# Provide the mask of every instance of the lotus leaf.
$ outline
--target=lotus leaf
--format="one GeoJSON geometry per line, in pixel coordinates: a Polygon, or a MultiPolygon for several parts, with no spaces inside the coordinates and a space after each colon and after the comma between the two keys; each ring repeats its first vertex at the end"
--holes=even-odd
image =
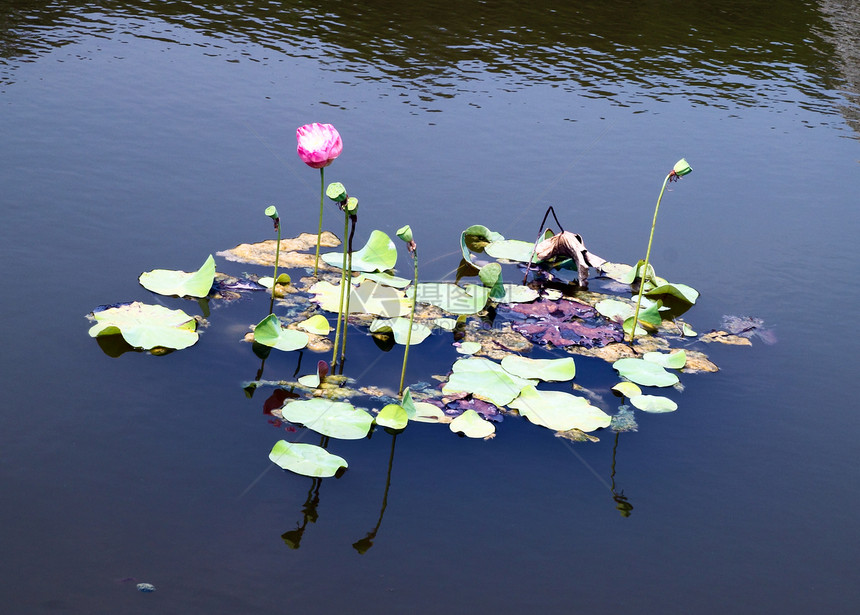
{"type": "Polygon", "coordinates": [[[576,429],[586,432],[610,426],[611,417],[598,408],[590,404],[587,399],[564,392],[556,391],[541,391],[532,386],[524,388],[520,396],[508,406],[517,410],[531,422],[556,431],[565,431],[576,429]]]}
{"type": "Polygon", "coordinates": [[[459,416],[453,419],[449,426],[452,432],[457,433],[461,433],[470,438],[486,438],[492,435],[495,431],[495,426],[490,422],[483,419],[473,410],[467,410],[459,416]]]}
{"type": "Polygon", "coordinates": [[[419,422],[435,423],[446,422],[450,420],[437,406],[426,402],[414,402],[415,414],[409,419],[419,422]]]}
{"type": "Polygon", "coordinates": [[[313,477],[330,477],[335,475],[340,468],[347,468],[348,464],[343,458],[329,453],[324,449],[318,446],[300,443],[290,443],[280,439],[274,446],[269,455],[269,459],[281,468],[301,475],[313,477]]]}
{"type": "MultiPolygon", "coordinates": [[[[637,326],[644,325],[652,330],[658,328],[662,322],[662,318],[659,313],[659,309],[662,304],[658,302],[644,309],[640,309],[638,316],[638,321],[637,326]]],[[[624,322],[624,331],[629,334],[633,325],[633,321],[634,315],[632,314],[624,322]]]]}
{"type": "MultiPolygon", "coordinates": [[[[271,289],[274,282],[274,278],[270,276],[265,277],[258,278],[258,283],[266,288],[271,289]]],[[[289,284],[292,281],[289,275],[285,273],[280,273],[278,277],[277,283],[283,285],[289,284]]]]}
{"type": "Polygon", "coordinates": [[[502,240],[505,238],[500,234],[492,231],[482,225],[472,225],[466,229],[461,233],[460,242],[463,257],[468,264],[475,262],[469,248],[479,252],[482,251],[487,244],[494,241],[502,240]]]}
{"type": "Polygon", "coordinates": [[[384,333],[393,332],[395,342],[399,344],[405,345],[408,338],[410,345],[418,345],[427,338],[431,333],[431,329],[421,323],[413,322],[411,339],[409,338],[410,318],[399,317],[392,319],[375,319],[370,326],[370,332],[374,333],[379,332],[384,333]]]}
{"type": "Polygon", "coordinates": [[[647,395],[630,396],[629,400],[632,405],[640,410],[652,413],[662,413],[671,412],[677,410],[677,404],[670,399],[662,396],[647,395]]]}
{"type": "Polygon", "coordinates": [[[411,282],[411,280],[382,272],[372,273],[366,272],[358,276],[357,281],[360,282],[366,279],[371,280],[383,285],[401,289],[407,287],[411,282]]]}
{"type": "Polygon", "coordinates": [[[447,331],[454,331],[458,323],[457,319],[447,318],[438,318],[433,321],[440,328],[447,331]]]}
{"type": "Polygon", "coordinates": [[[617,391],[627,398],[642,395],[642,392],[639,386],[632,382],[628,381],[622,381],[611,388],[616,391],[617,391]]]}
{"type": "Polygon", "coordinates": [[[699,292],[687,285],[678,283],[666,283],[646,291],[644,294],[651,296],[669,294],[690,304],[695,304],[699,296],[699,292]]]}
{"type": "Polygon", "coordinates": [[[403,392],[401,398],[401,405],[407,413],[407,418],[412,419],[416,414],[416,407],[411,394],[410,388],[406,387],[403,392]]]}
{"type": "Polygon", "coordinates": [[[318,335],[328,335],[330,331],[330,324],[327,318],[319,313],[305,320],[297,323],[297,327],[311,333],[318,335]]]}
{"type": "Polygon", "coordinates": [[[623,358],[613,362],[613,368],[617,370],[621,376],[637,384],[645,386],[656,386],[660,387],[671,386],[677,383],[679,379],[675,374],[666,371],[663,367],[652,362],[637,358],[623,358]]]}
{"type": "MultiPolygon", "coordinates": [[[[397,257],[397,252],[395,244],[383,231],[373,230],[366,244],[360,249],[352,253],[352,270],[358,272],[374,272],[392,269],[396,263],[397,257]]],[[[322,259],[331,266],[343,268],[344,264],[344,255],[339,252],[331,252],[321,255],[322,259]]]]}
{"type": "Polygon", "coordinates": [[[207,296],[212,288],[215,276],[215,260],[210,254],[200,269],[191,273],[180,271],[158,269],[142,273],[139,277],[140,284],[146,289],[159,294],[169,296],[186,296],[200,298],[207,296]]]}
{"type": "Polygon", "coordinates": [[[527,303],[536,300],[539,296],[539,292],[530,287],[516,284],[501,284],[502,292],[501,296],[494,296],[491,294],[491,298],[500,303],[527,303]]]}
{"type": "Polygon", "coordinates": [[[254,330],[254,341],[260,344],[287,352],[296,350],[306,347],[310,339],[306,333],[299,331],[283,328],[278,319],[274,314],[270,314],[257,325],[254,330]]]}
{"type": "MultiPolygon", "coordinates": [[[[406,298],[403,292],[388,286],[382,285],[367,279],[356,288],[350,285],[349,313],[366,313],[389,318],[400,316],[409,313],[411,309],[411,304],[406,298]]],[[[308,291],[314,295],[313,299],[323,310],[338,313],[340,304],[340,285],[336,286],[326,281],[316,282],[308,291]]]]}
{"type": "Polygon", "coordinates": [[[499,406],[507,405],[518,396],[524,387],[534,384],[534,381],[521,378],[508,373],[499,364],[487,359],[471,357],[458,360],[453,366],[453,372],[443,387],[443,394],[449,394],[459,392],[468,393],[499,406]]]}
{"type": "Polygon", "coordinates": [[[467,341],[459,344],[456,348],[456,350],[459,354],[470,355],[474,354],[481,350],[482,346],[479,342],[471,342],[467,341]]]}
{"type": "Polygon", "coordinates": [[[486,288],[490,289],[489,297],[495,299],[504,295],[504,289],[502,286],[502,269],[500,263],[490,263],[480,268],[479,273],[479,277],[486,288]]]}
{"type": "Polygon", "coordinates": [[[511,240],[503,239],[492,242],[485,247],[485,252],[493,258],[526,263],[531,259],[534,264],[540,260],[537,256],[533,256],[535,246],[533,243],[520,240],[511,240]]]}
{"type": "Polygon", "coordinates": [[[339,402],[321,398],[294,401],[285,405],[281,412],[285,420],[303,425],[325,436],[342,439],[360,439],[366,436],[373,422],[373,417],[364,410],[358,409],[346,402],[339,402]]]}
{"type": "Polygon", "coordinates": [[[407,426],[409,418],[403,407],[397,404],[388,404],[380,410],[376,418],[376,423],[381,426],[397,430],[401,430],[407,426]]]}
{"type": "Polygon", "coordinates": [[[507,372],[519,377],[529,379],[536,379],[546,381],[567,381],[573,379],[575,375],[575,365],[572,357],[557,359],[535,359],[513,355],[502,358],[501,365],[507,372]]]}
{"type": "Polygon", "coordinates": [[[670,353],[671,354],[656,352],[648,352],[643,355],[644,360],[652,362],[665,368],[678,369],[682,369],[686,363],[686,353],[683,349],[670,353]]]}
{"type": "Polygon", "coordinates": [[[480,311],[485,307],[489,294],[489,289],[475,284],[467,284],[464,288],[450,283],[419,283],[417,290],[417,301],[423,303],[431,303],[450,313],[457,314],[474,314],[480,311]]]}
{"type": "Polygon", "coordinates": [[[93,337],[120,334],[129,345],[146,350],[160,347],[164,348],[183,349],[197,343],[196,320],[181,310],[172,310],[162,306],[134,302],[97,311],[92,314],[96,322],[89,330],[89,335],[93,337]]]}
{"type": "Polygon", "coordinates": [[[603,299],[595,304],[594,307],[600,314],[607,318],[616,322],[622,322],[627,319],[632,317],[635,309],[635,305],[615,299],[603,299]]]}

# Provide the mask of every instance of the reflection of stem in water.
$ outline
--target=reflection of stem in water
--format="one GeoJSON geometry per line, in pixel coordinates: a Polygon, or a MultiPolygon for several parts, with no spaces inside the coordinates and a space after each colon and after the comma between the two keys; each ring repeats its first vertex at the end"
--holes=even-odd
{"type": "MultiPolygon", "coordinates": [[[[315,523],[318,518],[317,507],[319,503],[319,492],[322,482],[322,478],[313,478],[306,500],[302,508],[303,518],[302,523],[297,525],[295,530],[288,531],[281,535],[284,542],[292,549],[298,549],[305,529],[308,523],[315,523]]],[[[324,449],[328,443],[328,437],[323,436],[320,444],[324,449]]]]}
{"type": "Polygon", "coordinates": [[[381,525],[384,513],[387,506],[387,499],[391,482],[391,477],[397,434],[392,435],[392,441],[385,487],[381,508],[378,520],[374,528],[363,538],[353,543],[353,547],[362,555],[373,546],[373,541],[381,525]]]}
{"type": "Polygon", "coordinates": [[[616,432],[615,441],[613,448],[613,452],[610,478],[611,484],[610,488],[613,494],[613,499],[616,503],[616,507],[623,517],[630,517],[633,507],[624,494],[622,489],[619,494],[616,490],[615,482],[616,464],[616,456],[619,440],[620,432],[616,432]]]}

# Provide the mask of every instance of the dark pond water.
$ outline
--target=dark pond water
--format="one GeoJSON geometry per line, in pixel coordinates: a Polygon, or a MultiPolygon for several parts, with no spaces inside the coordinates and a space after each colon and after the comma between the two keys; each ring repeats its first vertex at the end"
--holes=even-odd
{"type": "MultiPolygon", "coordinates": [[[[5,613],[71,613],[468,612],[854,613],[858,602],[858,417],[856,400],[858,194],[860,190],[860,14],[851,0],[681,3],[663,0],[526,4],[507,2],[92,2],[4,0],[0,4],[0,267],[6,281],[2,312],[2,427],[0,431],[0,602],[5,613]],[[532,239],[548,204],[604,258],[629,263],[643,256],[658,186],[674,161],[685,155],[695,170],[663,198],[652,259],[660,275],[695,286],[703,295],[686,317],[699,332],[713,329],[725,314],[761,317],[778,337],[777,344],[705,348],[722,372],[683,376],[675,414],[637,416],[639,431],[574,446],[522,421],[506,420],[492,442],[459,439],[439,425],[411,425],[397,440],[383,516],[371,548],[362,555],[352,546],[378,525],[389,468],[391,436],[336,444],[351,468],[341,480],[314,481],[275,469],[266,457],[275,440],[293,435],[269,423],[261,411],[264,395],[246,398],[241,383],[253,378],[261,362],[239,339],[269,308],[263,297],[215,307],[198,346],[162,357],[131,353],[110,359],[87,334],[86,314],[100,304],[128,300],[159,301],[136,283],[139,272],[158,267],[192,270],[210,253],[272,236],[263,208],[276,203],[288,232],[316,229],[318,175],[295,156],[295,127],[315,120],[337,125],[346,147],[326,177],[344,182],[363,204],[356,240],[410,223],[422,247],[422,279],[453,279],[460,230],[478,222],[513,238],[532,239]],[[617,511],[612,488],[634,506],[629,518],[617,511]],[[138,593],[135,582],[153,583],[156,593],[138,593]]],[[[367,384],[395,387],[401,358],[353,335],[354,374],[367,384]]],[[[425,379],[455,358],[448,339],[436,335],[410,356],[410,381],[425,379]]],[[[616,382],[610,366],[598,360],[577,359],[577,382],[600,390],[616,382]]],[[[267,361],[266,378],[291,377],[298,359],[293,352],[267,361]]],[[[219,269],[233,274],[264,272],[218,259],[219,269]]],[[[199,313],[196,305],[160,298],[167,305],[199,313]]]]}

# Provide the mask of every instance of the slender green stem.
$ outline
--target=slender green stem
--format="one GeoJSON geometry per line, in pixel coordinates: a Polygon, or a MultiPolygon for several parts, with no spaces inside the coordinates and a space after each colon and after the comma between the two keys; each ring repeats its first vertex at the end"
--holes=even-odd
{"type": "Polygon", "coordinates": [[[417,250],[413,253],[414,269],[413,298],[413,303],[410,316],[409,327],[403,361],[399,389],[399,394],[402,399],[406,368],[411,340],[414,318],[417,302],[418,268],[417,250]]]}
{"type": "Polygon", "coordinates": [[[281,233],[280,222],[277,225],[277,234],[276,251],[274,269],[273,275],[272,292],[272,300],[270,306],[270,315],[273,311],[273,305],[275,298],[275,287],[277,283],[278,275],[278,270],[279,254],[281,239],[281,233]]]}
{"type": "Polygon", "coordinates": [[[342,268],[341,283],[338,315],[332,361],[332,366],[338,363],[338,352],[340,345],[340,335],[344,304],[344,297],[345,287],[349,281],[346,279],[347,267],[347,237],[349,221],[349,214],[344,210],[345,218],[344,239],[343,243],[344,249],[342,268]]]}
{"type": "MultiPolygon", "coordinates": [[[[345,355],[347,336],[348,322],[350,310],[350,297],[352,292],[346,292],[346,304],[344,313],[343,334],[341,354],[341,364],[345,359],[345,355]]],[[[351,291],[352,275],[352,258],[353,254],[352,245],[352,239],[355,229],[355,220],[353,217],[352,228],[350,232],[347,250],[348,258],[346,281],[347,281],[347,289],[351,291]]]]}
{"type": "Polygon", "coordinates": [[[641,302],[645,286],[646,280],[648,276],[648,267],[650,258],[650,254],[657,217],[661,200],[668,182],[673,173],[669,172],[664,181],[657,201],[653,218],[645,260],[640,281],[640,285],[634,317],[631,330],[630,344],[633,344],[635,337],[635,333],[638,322],[638,315],[640,310],[641,302]]]}
{"type": "Polygon", "coordinates": [[[321,188],[319,221],[317,242],[316,245],[315,262],[313,275],[316,276],[318,271],[321,237],[323,221],[324,198],[325,190],[324,171],[324,167],[320,167],[321,188]]]}

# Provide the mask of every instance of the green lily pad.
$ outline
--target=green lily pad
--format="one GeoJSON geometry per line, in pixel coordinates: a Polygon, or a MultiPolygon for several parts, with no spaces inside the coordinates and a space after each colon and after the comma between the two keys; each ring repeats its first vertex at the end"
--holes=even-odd
{"type": "Polygon", "coordinates": [[[357,281],[360,282],[366,279],[371,280],[383,285],[401,289],[407,287],[412,281],[408,279],[381,272],[372,273],[370,272],[366,272],[361,274],[357,277],[357,281]]]}
{"type": "Polygon", "coordinates": [[[434,320],[434,324],[440,328],[446,331],[454,331],[457,326],[458,322],[456,319],[448,318],[438,318],[434,320]]]}
{"type": "Polygon", "coordinates": [[[533,386],[524,388],[518,399],[508,405],[517,410],[531,422],[556,431],[567,431],[571,429],[577,429],[586,432],[608,427],[611,422],[611,417],[598,408],[590,404],[587,399],[563,392],[557,391],[539,391],[533,386]]]}
{"type": "Polygon", "coordinates": [[[486,438],[495,433],[495,427],[492,423],[481,418],[479,414],[473,410],[468,409],[460,415],[452,420],[449,427],[453,433],[461,433],[470,438],[486,438]]]}
{"type": "MultiPolygon", "coordinates": [[[[274,278],[271,276],[265,276],[267,277],[262,277],[257,280],[258,283],[266,288],[271,289],[274,283],[274,278]]],[[[283,285],[289,284],[291,281],[291,277],[286,273],[280,273],[278,277],[277,283],[283,285]]]]}
{"type": "Polygon", "coordinates": [[[611,388],[617,391],[627,398],[642,395],[642,391],[639,386],[632,382],[628,381],[622,381],[611,388]]]}
{"type": "Polygon", "coordinates": [[[380,410],[376,418],[377,425],[397,430],[403,429],[407,426],[409,418],[406,411],[403,407],[397,404],[388,404],[380,410]]]}
{"type": "Polygon", "coordinates": [[[614,299],[603,299],[595,304],[594,307],[601,315],[616,322],[623,322],[627,319],[633,316],[635,309],[635,304],[631,305],[630,303],[614,299]]]}
{"type": "Polygon", "coordinates": [[[520,240],[513,240],[504,239],[491,242],[485,247],[484,251],[493,258],[519,262],[528,263],[530,258],[534,264],[540,260],[533,255],[536,244],[520,240]]]}
{"type": "Polygon", "coordinates": [[[346,460],[325,450],[318,446],[300,443],[290,443],[284,440],[280,440],[274,445],[268,457],[271,461],[282,468],[304,476],[317,477],[330,477],[335,475],[339,469],[348,467],[346,460]]]}
{"type": "MultiPolygon", "coordinates": [[[[638,315],[637,334],[642,325],[653,330],[658,328],[662,322],[662,317],[659,312],[659,308],[663,305],[659,302],[643,309],[640,305],[640,310],[638,315]]],[[[632,327],[634,315],[632,314],[624,321],[623,326],[625,333],[629,334],[632,327]]]]}
{"type": "Polygon", "coordinates": [[[677,404],[670,399],[662,396],[646,395],[631,396],[629,400],[632,405],[640,410],[652,413],[662,413],[677,411],[677,404]]]}
{"type": "Polygon", "coordinates": [[[324,336],[329,334],[330,330],[330,324],[327,318],[319,313],[305,320],[297,323],[297,327],[311,333],[324,336]]]}
{"type": "Polygon", "coordinates": [[[421,303],[431,303],[450,313],[457,314],[475,314],[484,308],[488,299],[490,290],[485,287],[473,284],[467,284],[464,288],[451,283],[419,283],[417,290],[417,301],[421,303]]]}
{"type": "Polygon", "coordinates": [[[278,319],[274,314],[270,314],[257,325],[254,330],[254,341],[263,345],[281,350],[287,352],[297,350],[305,347],[309,341],[308,335],[304,332],[283,328],[278,319]]]}
{"type": "MultiPolygon", "coordinates": [[[[402,291],[366,279],[357,288],[350,285],[349,313],[365,313],[390,318],[411,313],[411,303],[402,291]]],[[[320,281],[311,286],[309,292],[314,295],[313,299],[323,310],[338,313],[340,304],[340,285],[334,285],[326,281],[320,281]]]]}
{"type": "Polygon", "coordinates": [[[671,353],[649,352],[644,354],[642,358],[647,361],[652,362],[665,368],[678,369],[682,369],[686,363],[686,352],[682,349],[671,353]]]}
{"type": "Polygon", "coordinates": [[[474,354],[481,350],[482,346],[479,342],[461,342],[459,346],[456,347],[456,350],[459,354],[470,355],[474,354]]]}
{"type": "Polygon", "coordinates": [[[371,324],[369,330],[373,333],[380,332],[382,333],[393,332],[395,342],[399,344],[405,345],[408,338],[410,345],[418,345],[433,333],[430,328],[423,324],[416,322],[412,322],[412,331],[411,340],[409,337],[409,331],[410,325],[409,318],[401,317],[391,319],[375,319],[371,324]]]}
{"type": "Polygon", "coordinates": [[[453,372],[443,387],[443,395],[458,392],[469,393],[476,397],[500,406],[506,406],[519,395],[521,390],[535,382],[511,374],[504,370],[498,363],[482,358],[471,357],[458,360],[453,365],[453,372]]]}
{"type": "Polygon", "coordinates": [[[415,414],[410,419],[418,422],[435,423],[447,422],[450,420],[441,409],[434,405],[426,402],[414,402],[415,414]]]}
{"type": "Polygon", "coordinates": [[[575,366],[573,357],[557,359],[535,359],[513,355],[508,355],[501,360],[501,367],[513,375],[528,379],[536,379],[546,381],[567,381],[573,379],[575,375],[575,366]]]}
{"type": "Polygon", "coordinates": [[[491,293],[491,298],[500,303],[527,303],[536,300],[539,296],[539,292],[530,287],[517,284],[502,284],[501,288],[503,292],[500,296],[493,296],[491,293]]]}
{"type": "Polygon", "coordinates": [[[215,260],[210,254],[200,269],[191,273],[180,271],[158,269],[142,273],[139,277],[140,284],[146,289],[159,294],[169,296],[186,296],[200,298],[207,296],[212,288],[215,276],[215,260]]]}
{"type": "Polygon", "coordinates": [[[699,296],[698,291],[687,285],[678,283],[667,283],[648,290],[643,294],[650,296],[669,294],[690,304],[695,304],[699,296]]]}
{"type": "Polygon", "coordinates": [[[303,425],[325,436],[342,439],[360,439],[366,436],[373,422],[373,417],[364,410],[358,409],[346,402],[340,402],[322,398],[294,401],[285,405],[281,412],[285,420],[303,425]]]}
{"type": "Polygon", "coordinates": [[[666,371],[663,367],[652,362],[637,358],[623,358],[613,362],[613,368],[617,370],[621,376],[639,385],[664,387],[676,384],[679,380],[675,374],[666,371]]]}
{"type": "MultiPolygon", "coordinates": [[[[364,247],[352,253],[352,270],[358,272],[372,272],[388,270],[394,268],[397,258],[397,252],[395,244],[384,232],[374,229],[364,247]]],[[[322,259],[329,265],[340,268],[344,268],[344,255],[340,252],[331,252],[320,255],[322,259]]]]}
{"type": "Polygon", "coordinates": [[[479,277],[486,288],[489,288],[489,297],[495,299],[504,295],[504,290],[502,286],[502,269],[500,263],[490,263],[480,268],[479,273],[479,277]]]}
{"type": "Polygon", "coordinates": [[[174,310],[158,305],[151,305],[138,302],[132,303],[95,312],[91,315],[96,322],[89,330],[89,335],[93,337],[120,334],[127,343],[133,347],[148,350],[158,347],[176,349],[184,349],[196,343],[199,337],[196,331],[196,319],[181,310],[174,310]]]}
{"type": "Polygon", "coordinates": [[[485,226],[481,225],[472,225],[466,229],[461,233],[460,242],[461,249],[463,256],[467,263],[473,263],[474,260],[470,250],[481,252],[487,244],[504,238],[501,234],[492,231],[485,226]]]}

